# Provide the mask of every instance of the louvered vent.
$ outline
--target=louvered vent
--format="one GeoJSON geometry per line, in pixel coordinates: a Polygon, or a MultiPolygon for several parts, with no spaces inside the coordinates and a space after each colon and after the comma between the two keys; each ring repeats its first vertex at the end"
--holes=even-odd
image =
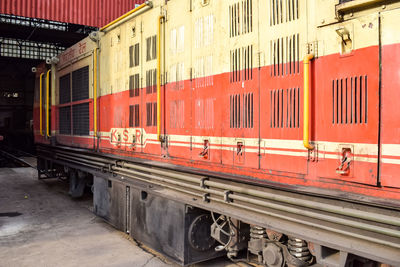
{"type": "Polygon", "coordinates": [[[230,128],[253,128],[253,93],[247,93],[242,95],[240,94],[230,95],[230,128]]]}
{"type": "Polygon", "coordinates": [[[80,104],[72,106],[73,122],[73,134],[76,135],[89,135],[89,103],[82,103],[84,104],[80,104]]]}
{"type": "Polygon", "coordinates": [[[71,107],[69,106],[65,106],[67,107],[60,107],[59,110],[59,130],[60,134],[71,134],[71,107]]]}
{"type": "Polygon", "coordinates": [[[253,28],[252,27],[253,23],[252,6],[252,0],[243,0],[229,6],[229,21],[230,33],[230,37],[234,37],[251,32],[252,32],[253,28]]]}
{"type": "Polygon", "coordinates": [[[157,124],[157,103],[155,102],[151,103],[146,103],[146,126],[156,126],[157,124]]]}
{"type": "Polygon", "coordinates": [[[140,92],[140,83],[139,74],[134,74],[129,77],[129,96],[132,97],[139,96],[140,92]]]}
{"type": "Polygon", "coordinates": [[[299,38],[299,34],[292,34],[292,35],[276,39],[270,41],[271,61],[271,76],[279,76],[290,75],[299,73],[299,60],[300,48],[299,44],[300,42],[299,38]]]}
{"type": "Polygon", "coordinates": [[[230,51],[230,83],[254,79],[253,78],[253,47],[254,46],[250,45],[245,47],[235,49],[230,51]]]}
{"type": "Polygon", "coordinates": [[[77,101],[87,99],[89,98],[89,68],[90,67],[86,66],[84,67],[79,69],[72,72],[72,101],[77,101]]]}
{"type": "Polygon", "coordinates": [[[67,74],[59,78],[59,104],[62,104],[70,102],[71,98],[71,85],[70,74],[67,74]]]}
{"type": "Polygon", "coordinates": [[[139,121],[140,115],[139,104],[135,104],[137,105],[130,105],[129,108],[129,127],[136,127],[140,126],[140,119],[139,121]]]}
{"type": "Polygon", "coordinates": [[[299,19],[299,1],[297,0],[270,0],[270,26],[288,22],[299,19]]]}
{"type": "Polygon", "coordinates": [[[155,69],[151,69],[153,70],[147,70],[146,73],[146,93],[148,94],[155,93],[157,90],[157,70],[155,69]]]}
{"type": "Polygon", "coordinates": [[[356,124],[367,123],[368,119],[368,77],[366,76],[358,76],[343,78],[332,80],[332,124],[356,124]]]}
{"type": "Polygon", "coordinates": [[[270,128],[299,128],[300,114],[300,92],[299,88],[290,88],[288,89],[278,89],[270,91],[270,108],[271,106],[270,115],[270,128]]]}

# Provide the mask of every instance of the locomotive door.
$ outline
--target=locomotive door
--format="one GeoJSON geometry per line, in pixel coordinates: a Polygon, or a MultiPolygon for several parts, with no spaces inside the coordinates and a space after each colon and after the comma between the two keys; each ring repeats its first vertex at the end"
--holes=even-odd
{"type": "Polygon", "coordinates": [[[315,78],[311,93],[312,98],[311,115],[311,128],[315,129],[314,135],[311,140],[316,140],[316,156],[312,161],[317,162],[317,175],[323,179],[328,178],[366,184],[377,185],[379,114],[379,18],[377,14],[353,18],[337,24],[321,28],[317,33],[319,40],[331,40],[325,43],[325,52],[314,63],[314,68],[310,69],[315,78]]]}
{"type": "Polygon", "coordinates": [[[400,79],[393,77],[398,77],[400,62],[400,36],[398,26],[398,21],[400,14],[400,9],[395,9],[386,11],[381,13],[381,62],[382,66],[381,95],[382,104],[381,129],[381,143],[380,182],[382,186],[400,187],[399,170],[400,141],[399,136],[400,122],[398,114],[398,100],[400,97],[400,79]]]}
{"type": "MultiPolygon", "coordinates": [[[[142,136],[141,140],[142,144],[142,151],[147,154],[162,155],[166,153],[164,145],[158,140],[157,131],[157,46],[158,38],[161,38],[161,56],[163,56],[165,52],[164,33],[164,25],[161,25],[161,36],[158,36],[158,21],[154,18],[158,18],[160,10],[158,9],[152,9],[141,14],[141,48],[142,52],[141,57],[141,73],[142,89],[140,99],[141,97],[141,107],[142,136]]],[[[163,108],[165,103],[163,93],[161,95],[161,134],[162,136],[165,130],[163,122],[165,121],[165,112],[163,108]]],[[[164,78],[161,72],[161,93],[164,89],[163,82],[164,78]]],[[[161,70],[163,70],[163,64],[161,64],[161,70]]],[[[163,58],[161,58],[161,62],[164,62],[163,58]]]]}
{"type": "Polygon", "coordinates": [[[192,147],[191,156],[192,160],[201,163],[212,163],[221,164],[221,125],[221,113],[225,106],[220,104],[225,93],[223,88],[226,83],[222,74],[223,70],[223,65],[220,59],[224,58],[213,51],[224,51],[224,38],[218,38],[226,35],[222,28],[223,24],[215,26],[217,21],[221,21],[225,18],[221,18],[225,12],[220,12],[221,8],[225,8],[225,1],[209,1],[205,6],[199,1],[192,1],[192,19],[190,24],[192,28],[191,58],[192,62],[191,98],[192,100],[190,104],[191,108],[192,147]]]}
{"type": "Polygon", "coordinates": [[[225,79],[225,83],[222,103],[225,108],[222,112],[223,123],[222,152],[222,160],[223,164],[240,167],[259,168],[259,112],[259,80],[258,57],[259,53],[258,24],[258,0],[243,0],[241,1],[231,1],[224,7],[228,11],[228,28],[225,34],[228,36],[228,49],[224,49],[227,58],[229,58],[229,72],[225,79]]]}
{"type": "Polygon", "coordinates": [[[271,0],[261,2],[259,10],[267,10],[268,18],[260,21],[260,31],[269,33],[260,36],[261,51],[265,51],[265,60],[261,69],[260,80],[261,97],[260,101],[262,109],[260,115],[261,128],[260,159],[261,169],[268,170],[269,174],[277,171],[281,174],[289,175],[307,174],[307,151],[303,145],[302,139],[303,129],[302,124],[303,96],[303,73],[302,58],[306,53],[304,45],[308,41],[307,29],[308,25],[306,16],[307,4],[306,0],[285,1],[271,0]]]}
{"type": "Polygon", "coordinates": [[[177,1],[172,1],[168,3],[168,14],[169,18],[165,26],[165,44],[166,62],[165,64],[167,76],[167,82],[165,86],[165,124],[167,135],[167,142],[168,156],[174,158],[175,157],[190,159],[191,155],[191,94],[190,67],[192,64],[190,55],[191,49],[191,22],[190,1],[185,1],[184,3],[177,1]]]}

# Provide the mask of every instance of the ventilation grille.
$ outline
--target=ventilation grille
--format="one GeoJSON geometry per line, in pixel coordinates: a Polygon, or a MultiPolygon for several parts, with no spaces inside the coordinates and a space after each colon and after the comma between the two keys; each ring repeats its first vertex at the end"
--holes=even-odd
{"type": "Polygon", "coordinates": [[[139,104],[135,104],[137,105],[130,105],[129,108],[129,127],[138,127],[140,124],[140,119],[139,121],[140,115],[139,104]]]}
{"type": "Polygon", "coordinates": [[[288,22],[299,19],[299,4],[298,0],[270,0],[270,26],[288,22]]]}
{"type": "Polygon", "coordinates": [[[153,70],[147,70],[146,73],[146,93],[148,94],[155,93],[157,90],[157,70],[155,69],[151,69],[153,70]]]}
{"type": "Polygon", "coordinates": [[[170,68],[169,76],[170,88],[172,90],[180,90],[184,89],[184,62],[179,62],[179,63],[171,65],[170,68]]]}
{"type": "Polygon", "coordinates": [[[139,51],[139,43],[138,43],[134,45],[129,47],[129,49],[130,67],[134,67],[139,65],[139,60],[140,56],[139,51]]]}
{"type": "Polygon", "coordinates": [[[155,102],[153,103],[146,103],[146,126],[156,126],[157,124],[157,103],[155,102]]]}
{"type": "Polygon", "coordinates": [[[73,122],[73,134],[76,135],[89,135],[89,103],[82,103],[84,104],[80,104],[72,106],[73,122]]]}
{"type": "Polygon", "coordinates": [[[363,76],[357,76],[332,80],[332,103],[333,107],[332,112],[332,124],[356,124],[367,123],[368,119],[368,80],[367,75],[363,76]]]}
{"type": "Polygon", "coordinates": [[[247,93],[242,95],[238,94],[230,96],[230,128],[253,128],[253,93],[247,93]]]}
{"type": "Polygon", "coordinates": [[[150,61],[151,60],[156,59],[156,35],[146,38],[146,61],[150,61]]]}
{"type": "Polygon", "coordinates": [[[270,128],[299,128],[300,126],[299,122],[300,118],[300,88],[291,88],[286,90],[282,89],[272,90],[270,92],[270,105],[271,109],[270,118],[270,128]]]}
{"type": "Polygon", "coordinates": [[[196,99],[195,106],[195,127],[199,129],[213,129],[214,127],[214,99],[212,98],[208,98],[206,99],[196,99]]]}
{"type": "Polygon", "coordinates": [[[170,128],[175,128],[173,129],[180,128],[184,128],[184,101],[182,100],[175,100],[170,102],[170,128]]]}
{"type": "Polygon", "coordinates": [[[71,98],[70,91],[71,85],[70,74],[67,74],[59,78],[59,104],[62,104],[70,102],[71,98]]]}
{"type": "Polygon", "coordinates": [[[252,32],[252,26],[253,22],[252,13],[252,0],[244,0],[229,6],[229,19],[230,33],[230,37],[234,37],[251,32],[252,32]]]}
{"type": "Polygon", "coordinates": [[[60,134],[71,134],[71,107],[69,106],[65,106],[67,107],[60,107],[59,110],[59,130],[60,134]]]}
{"type": "Polygon", "coordinates": [[[90,67],[86,66],[84,67],[79,69],[72,72],[72,101],[77,101],[87,99],[89,98],[89,68],[90,67]]]}
{"type": "Polygon", "coordinates": [[[237,82],[247,80],[251,80],[253,77],[253,47],[254,46],[250,45],[245,47],[235,49],[230,51],[230,83],[237,82]]]}
{"type": "Polygon", "coordinates": [[[129,77],[129,96],[132,97],[139,96],[140,90],[140,83],[139,74],[134,74],[129,77]]]}
{"type": "Polygon", "coordinates": [[[299,73],[299,55],[300,51],[299,42],[299,34],[294,34],[289,36],[276,39],[277,40],[271,40],[270,46],[271,52],[271,66],[272,64],[271,72],[271,76],[278,76],[289,75],[299,73]]]}

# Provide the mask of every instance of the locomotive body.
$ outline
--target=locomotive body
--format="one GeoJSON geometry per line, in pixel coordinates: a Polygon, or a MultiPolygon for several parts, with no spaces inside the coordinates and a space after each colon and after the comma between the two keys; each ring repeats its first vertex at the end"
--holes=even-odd
{"type": "MultiPolygon", "coordinates": [[[[130,215],[143,191],[125,183],[123,179],[153,184],[182,196],[156,195],[183,205],[229,215],[218,217],[237,230],[226,240],[212,231],[211,236],[224,245],[230,256],[246,247],[257,255],[260,263],[275,266],[268,257],[269,253],[280,259],[277,264],[301,265],[312,261],[333,266],[342,266],[350,253],[380,262],[400,265],[399,240],[400,180],[398,176],[400,160],[400,120],[396,113],[396,100],[399,96],[400,36],[397,26],[400,14],[398,2],[356,0],[347,2],[294,0],[284,1],[237,0],[233,1],[198,0],[160,1],[145,3],[123,18],[102,28],[52,60],[48,72],[38,73],[37,92],[35,100],[35,140],[39,147],[39,172],[58,169],[68,174],[73,170],[94,174],[95,204],[111,213],[119,209],[126,210],[108,219],[120,229],[132,233],[130,215]],[[307,224],[309,208],[332,213],[335,205],[345,210],[354,207],[354,214],[369,212],[387,220],[375,222],[367,215],[340,214],[337,221],[346,220],[340,216],[347,216],[366,221],[361,228],[354,223],[343,222],[343,229],[335,231],[328,227],[310,234],[300,225],[317,226],[320,220],[335,223],[313,212],[314,224],[307,224]],[[266,190],[273,190],[272,203],[289,196],[310,203],[302,214],[290,209],[284,211],[306,217],[296,219],[297,227],[286,225],[286,215],[272,215],[264,210],[281,208],[265,205],[266,190]],[[290,243],[297,237],[310,241],[303,252],[313,256],[289,256],[279,251],[280,245],[265,245],[272,240],[270,233],[278,230],[282,238],[277,240],[291,253],[290,243]],[[344,229],[361,229],[354,241],[341,241],[344,229]],[[259,240],[269,239],[259,250],[255,249],[254,233],[258,228],[264,231],[259,240]],[[101,181],[123,178],[115,183],[121,185],[119,194],[101,181]],[[107,198],[112,204],[104,208],[103,190],[109,192],[107,198]],[[338,241],[326,240],[322,233],[331,232],[338,241]],[[212,178],[222,183],[212,192],[212,178]],[[338,254],[339,260],[331,262],[328,256],[338,254]],[[250,228],[240,228],[240,222],[248,223],[250,228]],[[254,204],[263,206],[262,211],[255,211],[254,204]],[[243,199],[241,194],[251,195],[254,199],[243,199]],[[250,190],[260,190],[265,193],[250,194],[250,190]],[[198,196],[184,200],[187,193],[198,196]],[[363,244],[366,240],[379,246],[363,244]],[[239,242],[242,236],[248,243],[239,242]],[[389,243],[381,242],[386,237],[389,243]]],[[[183,260],[164,251],[167,255],[184,264],[207,258],[199,255],[183,260]]],[[[207,215],[200,212],[203,220],[212,224],[211,231],[224,229],[207,215]]],[[[200,224],[196,221],[191,224],[189,235],[194,235],[193,227],[200,224]]],[[[151,209],[156,217],[160,209],[151,209]]],[[[135,233],[145,240],[150,239],[135,233]]]]}

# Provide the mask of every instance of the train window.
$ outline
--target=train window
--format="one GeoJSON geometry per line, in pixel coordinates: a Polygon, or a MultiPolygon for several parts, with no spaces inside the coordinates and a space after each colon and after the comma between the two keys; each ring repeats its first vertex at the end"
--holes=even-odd
{"type": "Polygon", "coordinates": [[[129,77],[129,93],[130,97],[132,97],[139,96],[140,90],[140,83],[139,74],[134,74],[129,77]]]}
{"type": "Polygon", "coordinates": [[[146,61],[148,61],[156,59],[156,42],[157,36],[155,35],[147,38],[146,39],[146,61]]]}
{"type": "Polygon", "coordinates": [[[71,98],[71,84],[70,75],[69,73],[59,78],[59,104],[62,104],[70,102],[71,98]]]}
{"type": "Polygon", "coordinates": [[[73,132],[73,135],[89,135],[89,103],[84,103],[83,104],[73,105],[72,108],[73,132]]]}
{"type": "Polygon", "coordinates": [[[139,122],[140,115],[139,110],[139,104],[135,104],[137,105],[130,105],[129,108],[129,127],[137,127],[141,124],[139,122]]]}
{"type": "Polygon", "coordinates": [[[64,107],[60,107],[59,110],[59,130],[60,134],[67,134],[67,135],[71,134],[71,106],[66,106],[64,107]]]}
{"type": "Polygon", "coordinates": [[[139,43],[137,43],[134,45],[129,47],[129,51],[130,67],[134,67],[139,65],[139,57],[140,59],[139,52],[139,43]]]}
{"type": "Polygon", "coordinates": [[[79,69],[72,72],[72,101],[77,101],[90,98],[89,97],[89,66],[85,66],[85,67],[79,69]]]}

